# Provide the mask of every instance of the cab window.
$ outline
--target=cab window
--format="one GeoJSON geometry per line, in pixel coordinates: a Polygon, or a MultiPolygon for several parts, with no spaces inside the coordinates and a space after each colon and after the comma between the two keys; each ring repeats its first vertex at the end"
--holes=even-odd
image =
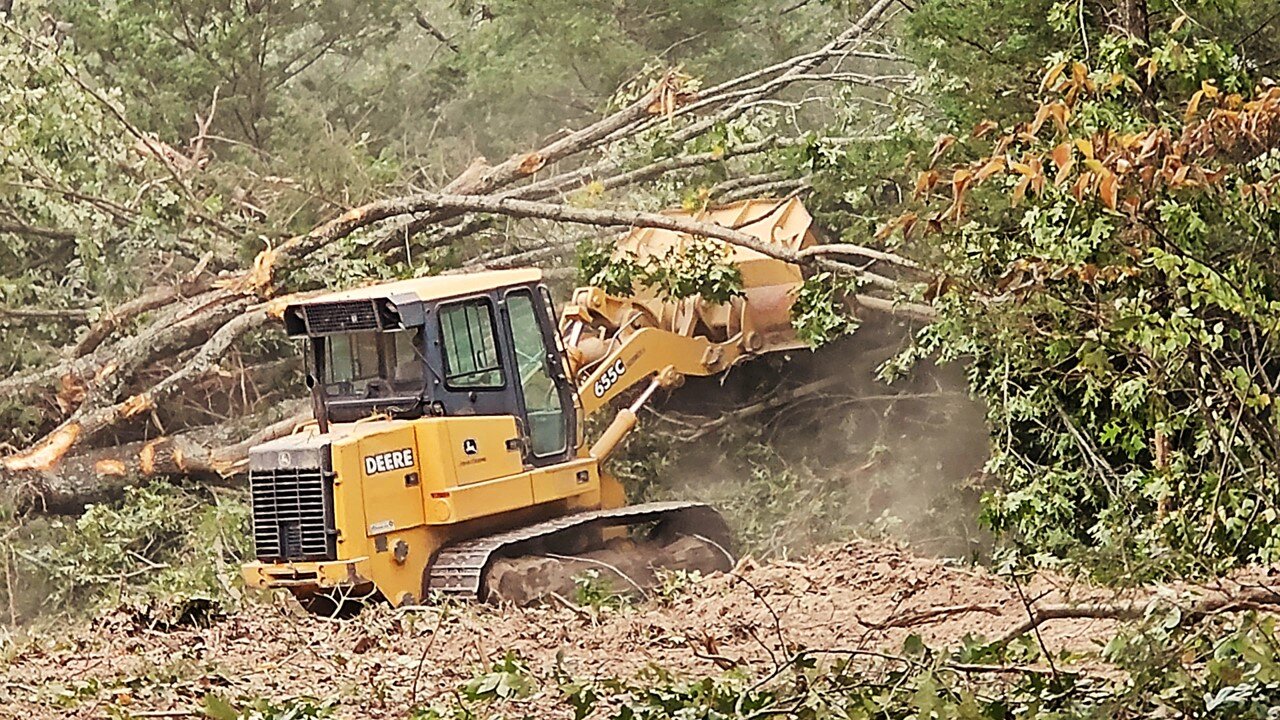
{"type": "Polygon", "coordinates": [[[481,299],[442,307],[439,315],[441,336],[444,353],[445,382],[448,387],[455,389],[494,389],[503,387],[503,378],[496,345],[492,306],[487,300],[481,299]]]}
{"type": "Polygon", "coordinates": [[[530,293],[525,290],[517,290],[507,295],[507,306],[510,319],[520,387],[525,403],[532,453],[536,456],[547,456],[565,451],[567,441],[565,408],[557,384],[549,366],[549,354],[538,318],[538,313],[530,293]]]}
{"type": "Polygon", "coordinates": [[[417,394],[421,390],[424,379],[424,363],[420,349],[421,337],[420,328],[386,332],[368,331],[330,335],[323,340],[324,362],[322,379],[329,395],[357,397],[383,397],[391,395],[417,394]]]}

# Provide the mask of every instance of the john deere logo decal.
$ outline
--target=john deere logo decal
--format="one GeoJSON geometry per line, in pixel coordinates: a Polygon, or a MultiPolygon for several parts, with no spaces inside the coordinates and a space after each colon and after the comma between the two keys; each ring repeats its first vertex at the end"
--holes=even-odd
{"type": "Polygon", "coordinates": [[[415,463],[411,447],[399,450],[377,454],[363,457],[366,475],[370,475],[412,467],[415,463]]]}
{"type": "Polygon", "coordinates": [[[474,455],[478,453],[478,445],[475,439],[471,438],[468,438],[463,441],[462,446],[463,452],[468,455],[474,455]]]}

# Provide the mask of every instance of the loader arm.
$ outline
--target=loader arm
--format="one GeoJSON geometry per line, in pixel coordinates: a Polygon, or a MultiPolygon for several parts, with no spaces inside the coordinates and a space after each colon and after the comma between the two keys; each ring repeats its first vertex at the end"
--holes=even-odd
{"type": "Polygon", "coordinates": [[[578,388],[584,417],[588,417],[629,389],[646,380],[655,379],[665,388],[678,386],[684,376],[707,376],[723,371],[739,359],[743,350],[737,342],[714,343],[704,337],[691,337],[656,328],[648,327],[631,332],[611,351],[591,365],[593,369],[582,379],[578,388]]]}

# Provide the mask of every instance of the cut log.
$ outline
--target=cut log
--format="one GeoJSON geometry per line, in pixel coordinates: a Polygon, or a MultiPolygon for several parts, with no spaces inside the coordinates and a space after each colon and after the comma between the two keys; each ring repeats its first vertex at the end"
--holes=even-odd
{"type": "Polygon", "coordinates": [[[125,488],[156,478],[187,479],[224,486],[243,484],[247,468],[248,451],[253,445],[288,434],[311,418],[305,401],[290,402],[286,417],[240,439],[228,442],[226,436],[246,433],[243,428],[257,426],[256,418],[244,419],[231,424],[235,427],[218,426],[67,455],[52,469],[0,472],[8,491],[8,499],[19,511],[77,515],[87,504],[105,502],[118,498],[125,488]]]}

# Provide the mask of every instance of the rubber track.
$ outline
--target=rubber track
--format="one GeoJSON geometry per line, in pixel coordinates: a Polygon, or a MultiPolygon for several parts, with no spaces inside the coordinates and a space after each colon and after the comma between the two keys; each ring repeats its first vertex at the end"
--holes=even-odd
{"type": "Polygon", "coordinates": [[[714,509],[704,503],[672,501],[639,504],[618,508],[577,513],[512,530],[461,542],[442,549],[429,569],[428,588],[431,592],[450,596],[480,599],[485,567],[504,550],[522,543],[595,524],[613,526],[661,520],[665,516],[703,508],[719,516],[714,509]]]}

